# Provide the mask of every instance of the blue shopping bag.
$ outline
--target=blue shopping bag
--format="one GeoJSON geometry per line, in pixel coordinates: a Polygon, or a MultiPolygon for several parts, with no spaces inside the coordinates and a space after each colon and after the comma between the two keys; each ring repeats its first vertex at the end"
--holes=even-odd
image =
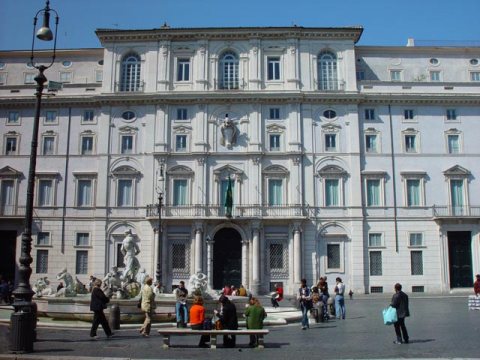
{"type": "Polygon", "coordinates": [[[387,325],[391,325],[396,322],[398,321],[396,309],[391,306],[389,306],[389,307],[383,310],[383,316],[384,324],[387,325]]]}

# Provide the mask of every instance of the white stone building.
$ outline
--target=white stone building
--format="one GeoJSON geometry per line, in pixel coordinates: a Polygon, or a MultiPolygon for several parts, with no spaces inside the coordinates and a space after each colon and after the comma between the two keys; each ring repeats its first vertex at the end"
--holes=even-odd
{"type": "MultiPolygon", "coordinates": [[[[332,285],[338,275],[354,293],[392,292],[393,283],[400,281],[408,292],[443,293],[470,287],[480,268],[480,190],[479,174],[480,144],[477,138],[480,127],[480,48],[415,46],[397,47],[356,46],[363,28],[211,28],[177,29],[165,27],[151,30],[96,30],[103,49],[59,50],[55,64],[45,74],[49,80],[64,82],[63,90],[44,96],[41,113],[35,196],[32,277],[48,276],[51,280],[65,266],[81,280],[105,274],[113,265],[123,266],[119,245],[126,229],[132,229],[141,250],[140,263],[153,275],[159,261],[161,278],[167,289],[199,270],[207,274],[212,288],[243,284],[255,293],[267,292],[274,282],[283,282],[286,293],[293,294],[304,276],[310,285],[325,274],[332,285]],[[225,198],[230,177],[233,190],[232,217],[226,217],[225,198]],[[161,238],[158,242],[158,191],[163,192],[161,238]],[[232,138],[221,130],[226,117],[234,124],[232,138]]],[[[34,107],[34,69],[28,66],[28,51],[1,51],[0,56],[0,183],[0,245],[4,254],[0,272],[13,277],[20,252],[34,107]]],[[[37,60],[51,53],[38,51],[37,60]]]]}

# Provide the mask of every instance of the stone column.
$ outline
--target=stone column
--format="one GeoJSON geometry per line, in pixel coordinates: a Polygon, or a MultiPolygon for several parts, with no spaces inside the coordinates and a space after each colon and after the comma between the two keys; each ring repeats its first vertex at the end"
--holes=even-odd
{"type": "Polygon", "coordinates": [[[214,242],[208,235],[206,239],[207,251],[207,278],[208,288],[212,289],[213,287],[213,250],[214,242]]]}
{"type": "Polygon", "coordinates": [[[256,223],[253,224],[252,243],[252,266],[251,264],[252,272],[252,278],[251,291],[256,295],[258,294],[260,286],[260,224],[256,223]]]}
{"type": "Polygon", "coordinates": [[[248,262],[249,258],[248,253],[248,240],[242,240],[241,245],[242,243],[242,280],[241,278],[242,283],[247,290],[249,287],[249,280],[248,272],[249,266],[248,262]]]}
{"type": "Polygon", "coordinates": [[[196,223],[195,226],[195,272],[202,272],[202,259],[203,261],[202,252],[202,235],[203,227],[201,223],[196,223]]]}
{"type": "Polygon", "coordinates": [[[301,262],[302,258],[301,254],[302,250],[301,241],[301,231],[300,224],[296,223],[293,227],[293,231],[294,253],[294,286],[299,287],[302,274],[302,264],[301,262]]]}

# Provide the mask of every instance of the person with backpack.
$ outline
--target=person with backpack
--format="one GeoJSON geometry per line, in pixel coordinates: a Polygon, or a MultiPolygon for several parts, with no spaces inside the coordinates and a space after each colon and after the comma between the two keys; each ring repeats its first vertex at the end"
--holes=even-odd
{"type": "Polygon", "coordinates": [[[306,279],[302,279],[301,282],[301,286],[298,291],[297,298],[299,300],[302,313],[302,330],[305,330],[309,328],[308,316],[308,312],[312,307],[311,292],[309,287],[307,287],[307,283],[306,279]]]}

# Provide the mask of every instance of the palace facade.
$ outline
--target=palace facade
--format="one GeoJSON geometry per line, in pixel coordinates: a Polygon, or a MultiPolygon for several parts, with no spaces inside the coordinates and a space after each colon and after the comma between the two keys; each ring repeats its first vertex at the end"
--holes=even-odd
{"type": "MultiPolygon", "coordinates": [[[[102,276],[113,266],[124,266],[120,246],[126,230],[131,229],[140,248],[139,261],[149,274],[158,274],[167,290],[199,271],[205,273],[212,288],[219,289],[225,284],[243,285],[256,293],[267,293],[275,282],[282,282],[287,294],[294,294],[304,276],[310,285],[326,274],[331,284],[338,275],[354,293],[392,292],[393,284],[400,281],[408,292],[443,293],[470,287],[480,268],[480,62],[480,47],[415,46],[413,39],[404,47],[357,46],[362,27],[328,28],[279,27],[265,28],[163,28],[148,30],[96,30],[103,48],[59,50],[55,64],[44,73],[49,80],[63,83],[63,89],[45,93],[42,105],[36,178],[31,281],[47,275],[51,281],[63,267],[84,282],[89,275],[102,276]],[[230,210],[224,205],[230,180],[234,204],[230,210]],[[159,195],[163,200],[159,219],[159,195]]],[[[0,56],[0,214],[0,245],[3,253],[0,273],[14,278],[21,245],[35,98],[35,70],[29,63],[29,51],[1,51],[0,56]]],[[[39,50],[35,55],[40,62],[52,54],[39,50]]]]}

